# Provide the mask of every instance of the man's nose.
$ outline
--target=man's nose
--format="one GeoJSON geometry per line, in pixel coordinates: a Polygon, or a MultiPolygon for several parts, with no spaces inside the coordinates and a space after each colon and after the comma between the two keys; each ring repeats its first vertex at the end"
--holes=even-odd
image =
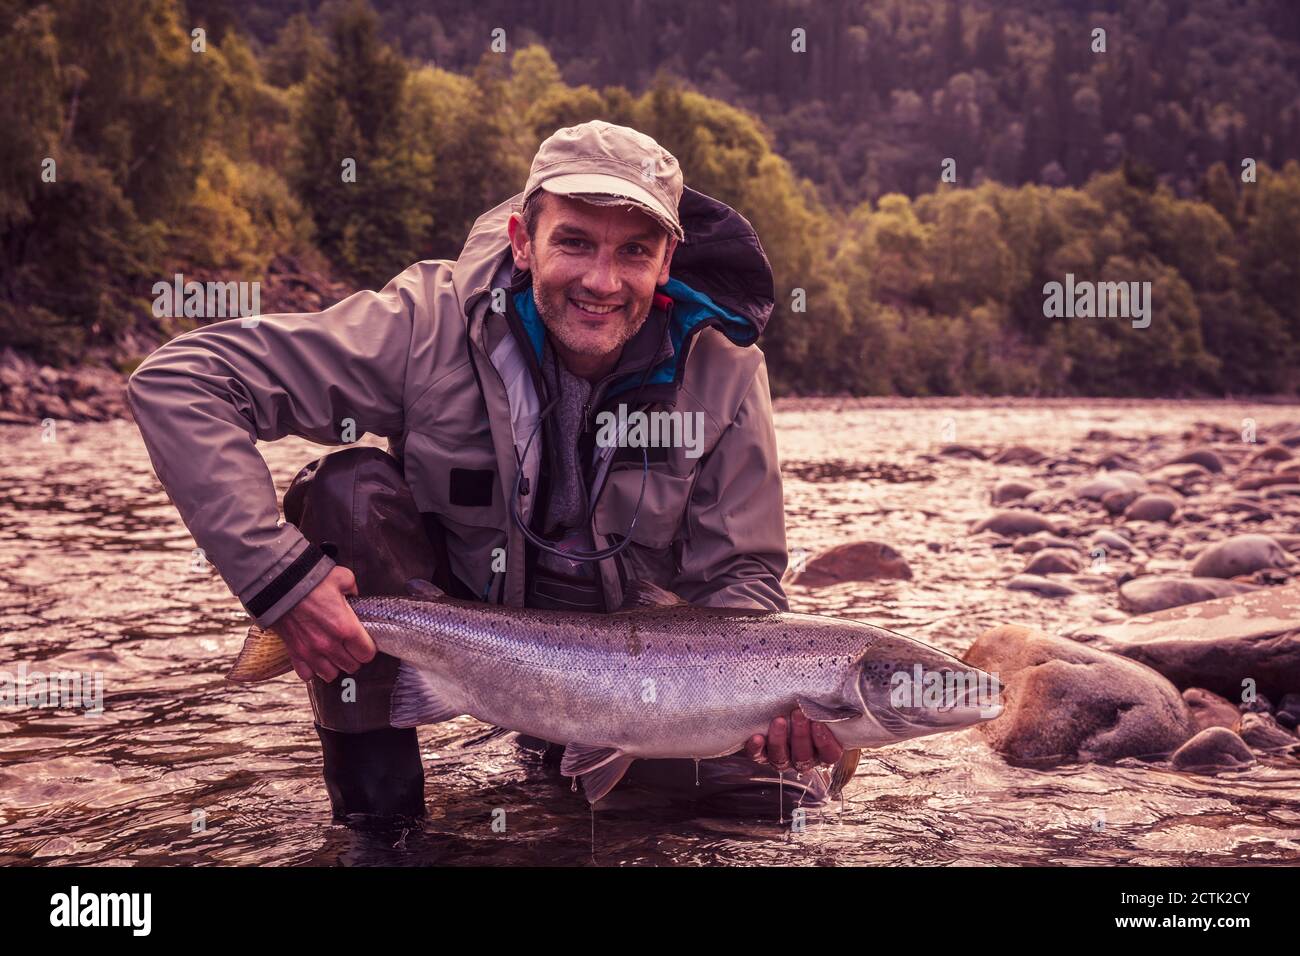
{"type": "Polygon", "coordinates": [[[621,287],[621,283],[612,255],[598,255],[584,276],[584,286],[593,296],[609,297],[617,294],[621,287]]]}

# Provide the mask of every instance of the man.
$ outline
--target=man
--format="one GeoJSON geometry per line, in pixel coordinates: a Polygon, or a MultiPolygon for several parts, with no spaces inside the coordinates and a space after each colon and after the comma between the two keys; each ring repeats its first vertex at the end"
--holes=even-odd
{"type": "MultiPolygon", "coordinates": [[[[423,577],[460,596],[518,606],[616,611],[628,579],[647,579],[699,605],[786,609],[780,578],[787,562],[780,481],[766,370],[755,342],[773,307],[771,269],[751,225],[726,205],[685,187],[676,159],[650,137],[625,127],[596,120],[557,131],[538,148],[524,192],[480,217],[457,260],[417,262],[378,292],[360,292],[318,314],[226,321],[180,336],[151,355],[130,378],[129,400],[157,473],[195,539],[260,626],[275,626],[309,690],[334,814],[423,814],[423,775],[415,730],[389,728],[386,711],[397,662],[377,651],[344,598],[355,593],[400,593],[409,577],[423,577]],[[273,484],[254,442],[295,434],[330,445],[367,432],[388,438],[391,455],[369,447],[337,452],[303,469],[284,498],[286,524],[279,521],[273,484]],[[637,447],[628,441],[597,441],[600,415],[668,409],[697,426],[691,447],[637,447]]],[[[842,753],[830,730],[797,714],[779,717],[732,758],[704,762],[713,791],[764,782],[793,764],[815,800],[824,790],[812,767],[842,753]]],[[[643,780],[673,777],[672,761],[643,761],[643,780]]]]}

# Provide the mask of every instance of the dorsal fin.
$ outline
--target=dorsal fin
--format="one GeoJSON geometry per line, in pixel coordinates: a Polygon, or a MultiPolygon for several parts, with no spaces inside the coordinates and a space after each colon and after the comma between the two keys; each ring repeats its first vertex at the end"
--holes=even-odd
{"type": "Polygon", "coordinates": [[[647,581],[631,581],[624,589],[624,599],[620,609],[624,610],[687,605],[687,602],[674,593],[647,581]]]}
{"type": "Polygon", "coordinates": [[[432,601],[438,601],[446,598],[446,593],[431,582],[420,578],[412,578],[406,582],[406,588],[407,596],[417,600],[432,601]]]}

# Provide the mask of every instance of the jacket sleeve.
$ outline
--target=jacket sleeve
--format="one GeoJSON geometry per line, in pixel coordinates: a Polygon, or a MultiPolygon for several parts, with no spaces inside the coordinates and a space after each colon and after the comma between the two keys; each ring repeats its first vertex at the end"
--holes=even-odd
{"type": "Polygon", "coordinates": [[[128,401],[157,475],[198,545],[257,622],[268,627],[325,578],[335,564],[290,524],[281,522],[274,483],[256,444],[294,434],[323,444],[342,445],[346,419],[352,419],[356,438],[367,432],[385,436],[400,435],[404,419],[404,390],[416,313],[423,308],[426,264],[415,264],[378,292],[362,291],[319,313],[281,314],[223,321],[177,337],[151,354],[128,379],[128,401]]]}
{"type": "Polygon", "coordinates": [[[788,561],[784,521],[783,496],[766,364],[760,362],[751,385],[732,420],[700,466],[688,511],[689,537],[683,542],[679,558],[679,574],[672,589],[688,602],[704,606],[788,610],[788,602],[780,581],[788,561]]]}

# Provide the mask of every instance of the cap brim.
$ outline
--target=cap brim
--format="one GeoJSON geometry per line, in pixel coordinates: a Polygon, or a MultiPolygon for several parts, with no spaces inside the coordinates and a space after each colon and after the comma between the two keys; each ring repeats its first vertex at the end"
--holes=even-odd
{"type": "Polygon", "coordinates": [[[611,175],[586,173],[556,176],[541,183],[539,187],[553,194],[580,197],[586,195],[615,197],[630,201],[643,208],[679,239],[683,238],[683,232],[676,215],[669,211],[661,201],[646,189],[633,182],[611,175]]]}

